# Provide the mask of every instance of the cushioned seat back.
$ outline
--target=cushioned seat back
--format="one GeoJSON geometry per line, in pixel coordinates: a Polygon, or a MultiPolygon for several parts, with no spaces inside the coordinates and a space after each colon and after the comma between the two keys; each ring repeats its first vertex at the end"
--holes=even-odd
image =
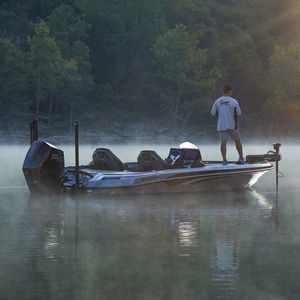
{"type": "Polygon", "coordinates": [[[182,149],[184,153],[183,156],[183,163],[184,167],[197,167],[202,166],[204,165],[200,163],[202,159],[201,154],[199,149],[182,149]]]}
{"type": "Polygon", "coordinates": [[[150,150],[144,150],[140,152],[137,159],[139,166],[140,171],[141,171],[162,170],[167,168],[165,161],[154,151],[150,150]]]}
{"type": "Polygon", "coordinates": [[[199,149],[195,149],[177,148],[171,148],[167,160],[167,164],[170,168],[174,168],[191,167],[199,166],[199,162],[202,160],[201,154],[199,149]]]}
{"type": "Polygon", "coordinates": [[[92,158],[94,159],[90,165],[90,166],[95,169],[104,170],[108,170],[123,171],[124,167],[122,163],[119,158],[115,155],[114,155],[110,149],[104,148],[97,148],[93,154],[92,158]]]}
{"type": "Polygon", "coordinates": [[[200,160],[202,159],[201,154],[199,149],[181,149],[184,151],[184,155],[183,159],[186,160],[196,160],[200,159],[200,160]]]}

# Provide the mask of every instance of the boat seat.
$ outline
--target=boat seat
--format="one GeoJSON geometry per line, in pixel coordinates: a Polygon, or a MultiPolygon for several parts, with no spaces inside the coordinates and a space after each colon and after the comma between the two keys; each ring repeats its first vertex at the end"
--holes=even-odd
{"type": "Polygon", "coordinates": [[[201,154],[199,149],[179,148],[171,148],[167,159],[167,163],[168,167],[173,168],[194,167],[200,167],[204,166],[204,163],[200,160],[202,160],[201,154]]]}
{"type": "Polygon", "coordinates": [[[167,168],[166,162],[154,151],[150,150],[144,150],[140,152],[137,159],[140,171],[141,171],[162,170],[167,168]]]}
{"type": "Polygon", "coordinates": [[[89,166],[91,168],[101,170],[106,170],[123,171],[124,169],[123,163],[120,160],[117,156],[113,154],[111,150],[106,148],[97,148],[94,152],[92,157],[93,159],[89,166]]]}

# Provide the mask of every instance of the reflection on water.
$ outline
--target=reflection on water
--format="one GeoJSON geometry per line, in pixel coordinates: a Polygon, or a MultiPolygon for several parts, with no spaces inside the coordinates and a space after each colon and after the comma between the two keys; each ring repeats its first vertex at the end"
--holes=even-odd
{"type": "MultiPolygon", "coordinates": [[[[264,218],[272,216],[273,208],[273,204],[262,194],[253,189],[244,194],[245,198],[251,200],[245,205],[241,205],[230,201],[225,204],[219,212],[215,220],[216,229],[214,233],[214,238],[210,252],[211,281],[215,286],[217,290],[216,298],[225,299],[232,297],[235,293],[237,283],[240,279],[239,272],[240,261],[239,260],[239,240],[242,221],[241,216],[245,215],[249,216],[250,212],[252,218],[255,216],[264,218]],[[233,210],[238,213],[234,219],[232,217],[233,210]],[[232,206],[234,203],[234,209],[232,206]]],[[[190,256],[193,252],[195,247],[201,247],[203,240],[198,237],[201,236],[201,222],[189,221],[190,222],[179,221],[178,225],[179,245],[181,249],[179,256],[190,256]]],[[[199,212],[199,216],[208,214],[208,210],[213,208],[209,205],[203,207],[199,212]]]]}
{"type": "Polygon", "coordinates": [[[181,222],[180,221],[178,230],[179,234],[179,244],[182,249],[183,253],[178,254],[181,256],[189,256],[189,249],[186,247],[196,247],[198,243],[197,236],[197,227],[198,223],[196,222],[181,222]]]}
{"type": "Polygon", "coordinates": [[[232,224],[233,228],[228,228],[229,225],[225,216],[222,216],[218,221],[218,230],[216,235],[216,239],[214,247],[212,251],[211,260],[212,276],[212,280],[216,286],[218,290],[218,295],[222,298],[229,296],[234,294],[235,288],[235,283],[239,278],[239,245],[238,241],[241,223],[237,221],[232,224]]]}
{"type": "Polygon", "coordinates": [[[274,190],[274,175],[267,175],[255,189],[236,192],[167,195],[119,196],[110,197],[61,195],[48,197],[30,197],[19,169],[10,166],[12,174],[6,175],[0,173],[0,299],[120,299],[125,300],[176,299],[297,299],[300,292],[298,281],[300,274],[299,256],[300,250],[299,190],[293,182],[298,183],[300,176],[297,168],[292,175],[283,177],[278,195],[274,190]]]}
{"type": "Polygon", "coordinates": [[[56,253],[59,246],[64,244],[64,216],[63,214],[59,214],[58,213],[56,222],[51,223],[47,229],[46,227],[44,232],[45,236],[45,240],[44,244],[45,258],[53,260],[57,260],[56,253]]]}
{"type": "Polygon", "coordinates": [[[251,189],[251,192],[252,194],[257,200],[258,205],[261,207],[263,212],[268,214],[266,216],[270,215],[267,213],[270,212],[271,212],[273,207],[273,204],[263,195],[259,193],[253,189],[251,189]]]}

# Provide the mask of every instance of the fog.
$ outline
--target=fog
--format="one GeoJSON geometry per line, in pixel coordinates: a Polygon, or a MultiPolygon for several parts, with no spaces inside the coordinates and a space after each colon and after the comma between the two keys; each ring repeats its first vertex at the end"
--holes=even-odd
{"type": "MultiPolygon", "coordinates": [[[[199,299],[242,299],[245,293],[256,299],[296,299],[300,292],[298,281],[300,274],[297,265],[300,248],[299,229],[300,206],[299,201],[300,160],[298,156],[300,146],[283,144],[280,171],[284,174],[279,180],[279,190],[276,194],[274,170],[264,175],[252,190],[206,193],[109,196],[73,195],[31,196],[25,183],[21,168],[28,146],[1,145],[0,163],[2,167],[0,173],[0,269],[0,289],[3,299],[30,299],[34,298],[57,299],[199,299]]],[[[123,161],[135,161],[141,149],[154,149],[165,159],[171,146],[175,148],[179,144],[114,144],[80,145],[80,164],[89,163],[95,147],[109,147],[123,161]]],[[[219,144],[207,145],[195,142],[199,147],[204,159],[220,159],[219,144]]],[[[271,143],[244,144],[245,154],[262,154],[272,149],[271,143]]],[[[66,165],[74,165],[74,146],[57,144],[65,153],[66,165]]],[[[231,142],[228,148],[228,159],[237,160],[237,153],[231,142]]]]}
{"type": "MultiPolygon", "coordinates": [[[[123,144],[107,143],[94,145],[90,144],[89,145],[81,144],[79,150],[80,164],[88,164],[92,159],[92,154],[97,147],[104,147],[108,148],[124,162],[133,162],[137,160],[137,157],[141,150],[155,150],[163,159],[167,157],[169,152],[170,147],[178,147],[180,143],[175,142],[171,144],[157,143],[159,144],[141,143],[123,144]]],[[[6,166],[1,168],[0,173],[0,188],[12,186],[25,186],[26,184],[22,172],[22,165],[26,154],[30,145],[23,145],[19,146],[13,145],[0,145],[1,152],[0,161],[1,166],[6,166]]],[[[296,166],[300,165],[299,146],[296,144],[282,144],[280,151],[282,155],[282,160],[279,165],[283,176],[280,180],[282,189],[290,188],[297,189],[299,185],[298,180],[300,176],[300,170],[296,166]]],[[[203,160],[221,160],[221,155],[218,143],[211,144],[206,144],[202,142],[193,141],[199,148],[201,152],[203,160]]],[[[244,152],[245,156],[249,154],[264,154],[273,148],[271,143],[263,141],[258,144],[250,143],[244,144],[244,152]]],[[[63,150],[65,155],[65,166],[70,166],[75,164],[74,145],[53,144],[63,150]]],[[[275,176],[274,171],[271,171],[260,180],[255,187],[261,189],[263,185],[265,190],[272,190],[274,186],[272,181],[275,176]]],[[[228,160],[236,161],[238,158],[237,152],[233,143],[228,142],[227,153],[228,160]]]]}

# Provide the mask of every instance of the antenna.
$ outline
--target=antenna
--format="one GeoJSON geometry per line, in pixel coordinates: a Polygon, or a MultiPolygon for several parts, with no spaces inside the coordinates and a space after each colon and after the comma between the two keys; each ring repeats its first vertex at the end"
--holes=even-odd
{"type": "Polygon", "coordinates": [[[75,188],[78,189],[79,187],[79,142],[78,133],[79,123],[76,119],[75,124],[75,165],[76,183],[75,188]]]}
{"type": "Polygon", "coordinates": [[[32,144],[33,142],[38,140],[38,123],[37,119],[35,119],[30,121],[30,143],[32,144]]]}

